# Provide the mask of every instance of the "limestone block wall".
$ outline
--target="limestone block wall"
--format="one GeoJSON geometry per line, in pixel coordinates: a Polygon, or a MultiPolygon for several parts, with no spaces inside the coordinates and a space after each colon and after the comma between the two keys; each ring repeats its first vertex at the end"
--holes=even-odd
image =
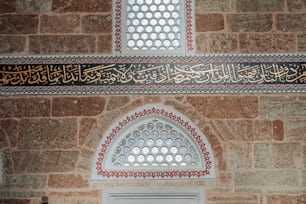
{"type": "MultiPolygon", "coordinates": [[[[101,95],[83,96],[79,95],[65,96],[12,96],[0,97],[0,151],[2,175],[0,187],[0,204],[40,204],[42,196],[47,195],[51,204],[102,204],[101,199],[103,189],[110,187],[200,188],[206,191],[206,203],[211,204],[233,203],[238,204],[300,204],[306,202],[306,94],[205,94],[203,95],[101,95]],[[149,180],[107,181],[97,184],[90,181],[90,171],[94,152],[105,130],[118,118],[128,112],[142,105],[157,102],[170,106],[185,115],[201,129],[210,142],[216,161],[217,178],[210,180],[197,179],[173,180],[149,180]]],[[[0,55],[46,55],[111,54],[111,37],[112,27],[111,0],[0,0],[0,55]]],[[[195,0],[196,36],[197,53],[306,53],[306,0],[195,0]]]]}
{"type": "MultiPolygon", "coordinates": [[[[111,54],[112,10],[112,0],[0,0],[0,55],[29,55],[72,54],[111,54]]],[[[306,51],[306,2],[302,0],[195,0],[196,35],[197,53],[293,53],[306,51]]]]}
{"type": "Polygon", "coordinates": [[[300,204],[305,203],[306,195],[306,99],[305,95],[294,94],[285,96],[275,95],[144,95],[76,96],[57,96],[1,97],[0,102],[0,153],[3,164],[3,180],[0,191],[0,203],[39,204],[42,196],[47,195],[51,204],[101,204],[103,189],[111,187],[132,188],[138,187],[147,188],[188,188],[195,187],[205,190],[207,204],[237,203],[242,204],[270,204],[289,203],[300,204]],[[211,145],[216,162],[216,179],[143,180],[137,180],[105,181],[94,184],[90,179],[90,175],[94,153],[104,133],[114,121],[138,107],[150,103],[161,103],[173,108],[193,121],[205,135],[211,145]]]}

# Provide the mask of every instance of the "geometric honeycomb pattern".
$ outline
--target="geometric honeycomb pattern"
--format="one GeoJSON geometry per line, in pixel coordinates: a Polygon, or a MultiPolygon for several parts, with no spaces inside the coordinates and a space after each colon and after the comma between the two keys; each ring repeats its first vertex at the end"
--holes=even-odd
{"type": "Polygon", "coordinates": [[[105,133],[98,149],[96,150],[94,167],[92,171],[92,180],[123,178],[175,179],[176,178],[215,178],[214,161],[211,148],[205,137],[193,123],[187,118],[174,110],[159,104],[152,104],[137,109],[131,112],[113,124],[105,133]]]}

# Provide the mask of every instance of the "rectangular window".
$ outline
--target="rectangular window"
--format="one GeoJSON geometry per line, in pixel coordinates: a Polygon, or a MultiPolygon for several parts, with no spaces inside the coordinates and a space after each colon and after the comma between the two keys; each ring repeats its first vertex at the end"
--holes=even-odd
{"type": "Polygon", "coordinates": [[[194,51],[194,42],[193,37],[194,33],[193,26],[193,5],[191,0],[183,1],[185,0],[127,0],[123,1],[119,0],[115,0],[114,4],[114,32],[114,54],[133,55],[179,55],[192,54],[194,51]]]}

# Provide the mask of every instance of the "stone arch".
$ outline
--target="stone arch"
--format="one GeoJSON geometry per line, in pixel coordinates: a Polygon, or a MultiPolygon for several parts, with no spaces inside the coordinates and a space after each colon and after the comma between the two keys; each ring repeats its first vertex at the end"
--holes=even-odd
{"type": "Polygon", "coordinates": [[[186,177],[187,178],[193,177],[200,178],[215,178],[215,171],[214,156],[212,152],[211,147],[205,136],[193,122],[185,116],[170,107],[159,104],[151,104],[135,109],[119,119],[106,131],[95,153],[92,168],[92,179],[96,180],[114,178],[161,178],[165,178],[169,179],[186,177]],[[145,132],[149,133],[149,139],[145,139],[145,132]],[[152,147],[149,143],[151,138],[153,140],[152,147]],[[138,146],[134,144],[138,137],[142,139],[137,139],[138,146]],[[134,143],[125,144],[134,139],[134,143]],[[156,133],[156,138],[153,138],[154,130],[156,133]],[[161,125],[158,133],[158,123],[161,125]],[[180,143],[177,141],[183,141],[186,143],[180,143]],[[137,132],[142,134],[141,138],[137,132]],[[164,136],[161,135],[164,130],[164,136]],[[148,128],[151,124],[151,129],[148,128]],[[175,134],[170,136],[171,133],[175,134]]]}

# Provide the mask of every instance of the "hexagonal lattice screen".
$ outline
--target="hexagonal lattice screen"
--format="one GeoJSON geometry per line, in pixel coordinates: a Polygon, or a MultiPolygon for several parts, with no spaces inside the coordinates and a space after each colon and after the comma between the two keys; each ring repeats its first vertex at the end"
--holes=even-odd
{"type": "Polygon", "coordinates": [[[204,136],[195,126],[191,121],[173,110],[157,105],[152,105],[137,110],[129,114],[116,123],[107,133],[101,143],[96,153],[95,168],[93,171],[93,179],[110,178],[126,178],[130,177],[137,178],[161,178],[196,177],[214,177],[214,173],[213,156],[210,149],[210,146],[204,136]]]}
{"type": "Polygon", "coordinates": [[[114,6],[114,31],[114,51],[118,54],[134,54],[139,55],[162,54],[184,54],[194,52],[193,31],[193,25],[194,25],[192,16],[193,8],[191,0],[184,1],[182,0],[125,0],[127,1],[116,0],[114,6]]]}

